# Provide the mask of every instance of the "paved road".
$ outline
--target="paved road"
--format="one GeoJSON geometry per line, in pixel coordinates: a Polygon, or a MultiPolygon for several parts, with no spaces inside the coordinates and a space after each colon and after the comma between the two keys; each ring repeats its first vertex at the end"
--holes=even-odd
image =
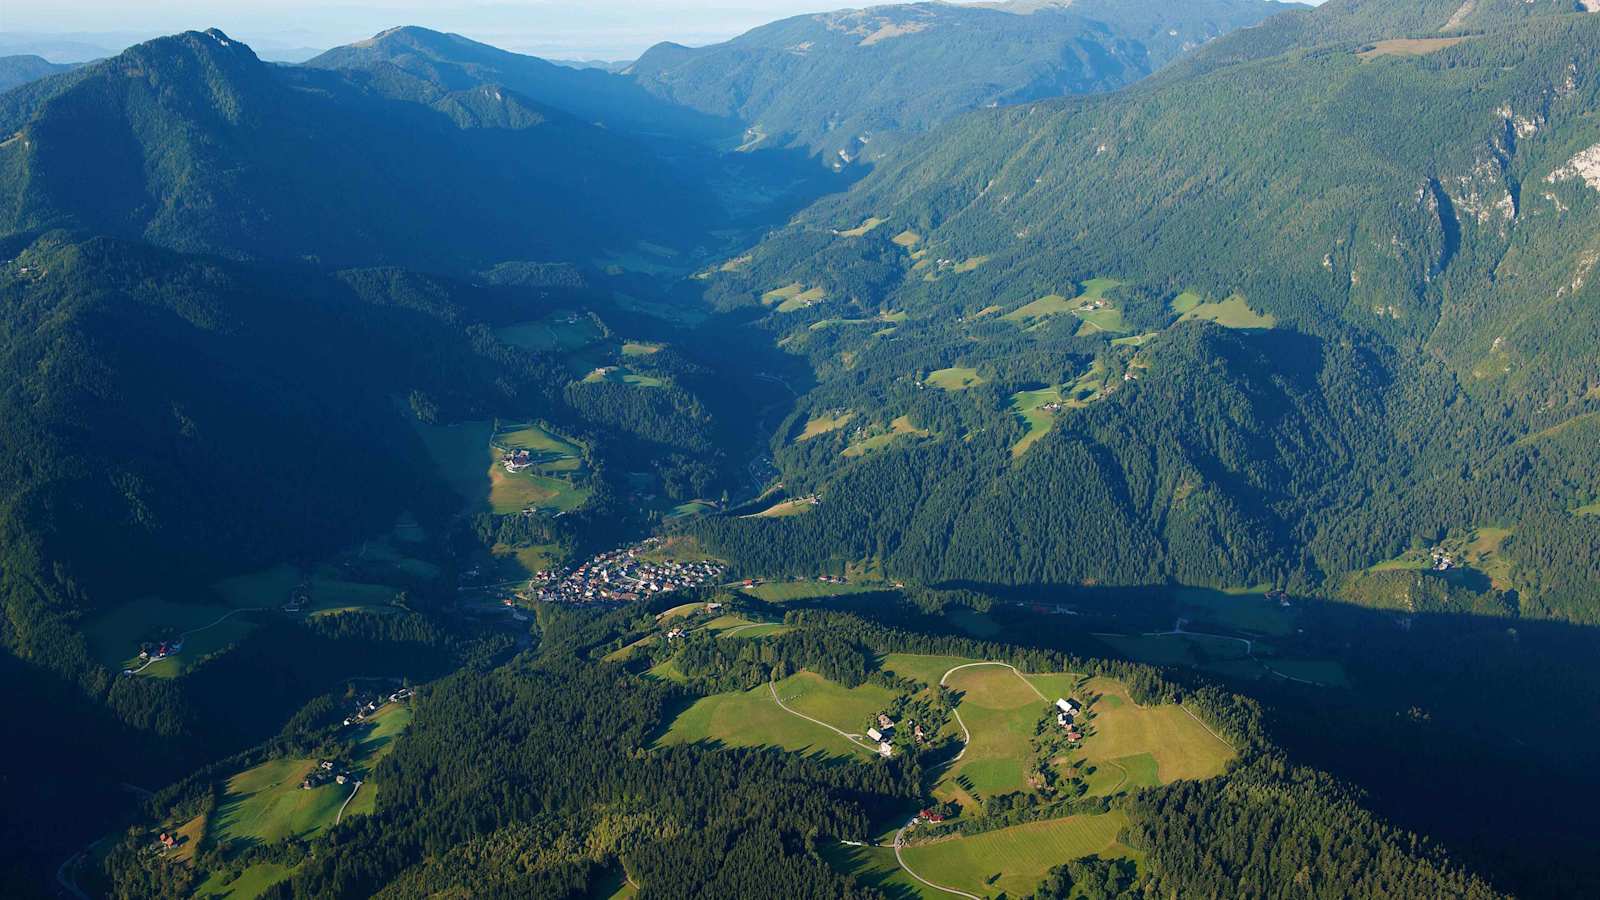
{"type": "Polygon", "coordinates": [[[335,825],[338,825],[347,806],[354,798],[364,782],[362,781],[357,781],[351,793],[346,799],[340,808],[336,815],[335,825]]]}

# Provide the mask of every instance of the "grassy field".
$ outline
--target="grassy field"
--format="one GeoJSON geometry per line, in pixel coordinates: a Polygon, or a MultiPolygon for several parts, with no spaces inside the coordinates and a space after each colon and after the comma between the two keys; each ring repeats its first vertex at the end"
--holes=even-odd
{"type": "Polygon", "coordinates": [[[975,270],[989,260],[989,256],[976,256],[967,259],[955,265],[953,271],[957,274],[964,274],[975,270]]]}
{"type": "Polygon", "coordinates": [[[289,602],[293,589],[303,580],[300,571],[294,566],[283,564],[258,572],[223,579],[213,583],[212,588],[228,606],[235,608],[278,608],[289,602]]]}
{"type": "Polygon", "coordinates": [[[531,508],[566,512],[582,507],[593,491],[575,483],[571,478],[583,470],[582,448],[579,444],[536,424],[510,426],[494,433],[485,450],[480,448],[479,453],[487,453],[489,486],[488,499],[489,509],[500,514],[508,514],[531,508]],[[533,465],[518,472],[507,472],[500,458],[506,450],[528,450],[533,458],[533,465]]]}
{"type": "Polygon", "coordinates": [[[888,431],[872,436],[846,448],[841,454],[846,457],[859,457],[885,448],[899,439],[905,437],[923,438],[930,437],[932,433],[914,426],[909,417],[902,415],[893,420],[888,431]]]}
{"type": "Polygon", "coordinates": [[[876,217],[870,217],[859,226],[848,230],[840,231],[839,235],[845,237],[860,237],[864,236],[883,224],[887,221],[887,219],[876,217]]]}
{"type": "Polygon", "coordinates": [[[1033,686],[1008,667],[993,665],[961,669],[950,674],[944,684],[962,695],[957,708],[971,736],[963,757],[948,770],[934,793],[942,799],[956,798],[968,805],[962,784],[969,785],[980,798],[1008,792],[1027,790],[1026,775],[1035,755],[1031,745],[1036,726],[1050,702],[1041,698],[1033,686]]]}
{"type": "Polygon", "coordinates": [[[1204,303],[1206,299],[1199,293],[1192,290],[1187,290],[1182,292],[1170,302],[1170,308],[1180,315],[1187,314],[1204,303]]]}
{"type": "Polygon", "coordinates": [[[1011,409],[1028,428],[1027,434],[1012,447],[1012,457],[1020,457],[1038,440],[1048,433],[1055,421],[1056,414],[1043,408],[1048,404],[1065,402],[1061,388],[1057,386],[1036,390],[1018,392],[1011,397],[1011,409]]]}
{"type": "Polygon", "coordinates": [[[637,341],[624,341],[621,348],[621,353],[626,357],[642,357],[656,354],[666,346],[660,343],[637,341]]]}
{"type": "Polygon", "coordinates": [[[1062,295],[1051,294],[1033,301],[1003,316],[1003,320],[1023,325],[1029,325],[1054,315],[1071,312],[1074,308],[1072,302],[1062,295]]]}
{"type": "Polygon", "coordinates": [[[1357,51],[1360,60],[1366,61],[1386,56],[1419,56],[1426,55],[1452,47],[1466,40],[1465,36],[1455,37],[1383,40],[1357,51]]]}
{"type": "Polygon", "coordinates": [[[980,376],[975,368],[959,367],[951,367],[930,373],[925,381],[927,385],[948,391],[958,391],[983,384],[987,381],[980,376]]]}
{"type": "Polygon", "coordinates": [[[921,243],[923,239],[922,236],[912,229],[906,229],[891,239],[894,244],[903,248],[910,249],[921,243]]]}
{"type": "Polygon", "coordinates": [[[1208,320],[1225,327],[1237,329],[1270,329],[1276,327],[1277,321],[1270,313],[1256,313],[1241,295],[1236,294],[1220,302],[1199,304],[1183,314],[1179,321],[1208,320]]]}
{"type": "Polygon", "coordinates": [[[777,683],[778,695],[791,709],[850,733],[862,733],[870,726],[870,718],[884,711],[897,694],[893,691],[869,683],[853,688],[848,688],[809,672],[801,672],[777,683]]]}
{"type": "Polygon", "coordinates": [[[1213,630],[1204,626],[1217,625],[1223,629],[1272,636],[1284,636],[1294,632],[1298,616],[1297,608],[1286,608],[1266,597],[1264,591],[1225,591],[1203,588],[1181,587],[1173,590],[1178,615],[1188,619],[1193,630],[1213,630]]]}
{"type": "Polygon", "coordinates": [[[1596,502],[1584,505],[1576,508],[1572,511],[1575,516],[1600,516],[1600,500],[1596,502]]]}
{"type": "Polygon", "coordinates": [[[749,588],[742,588],[743,593],[764,601],[779,603],[795,600],[829,597],[885,590],[887,585],[872,583],[829,583],[810,580],[764,582],[749,588]]]}
{"type": "Polygon", "coordinates": [[[825,299],[827,295],[823,288],[819,286],[814,286],[786,298],[777,306],[777,311],[781,313],[794,312],[808,307],[825,299]]]}
{"type": "MultiPolygon", "coordinates": [[[[1231,748],[1209,732],[1201,723],[1178,705],[1136,706],[1120,682],[1103,678],[1095,678],[1088,681],[1079,698],[1086,702],[1093,731],[1079,749],[1068,753],[1062,763],[1077,763],[1100,770],[1118,768],[1118,762],[1148,754],[1155,762],[1155,775],[1161,784],[1183,779],[1202,779],[1221,774],[1235,754],[1231,748]]],[[[1115,785],[1097,786],[1095,779],[1090,779],[1091,793],[1107,793],[1120,789],[1115,785]]],[[[1137,784],[1135,772],[1129,772],[1130,783],[1137,784]]]]}
{"type": "MultiPolygon", "coordinates": [[[[716,694],[699,700],[675,717],[668,729],[657,741],[658,745],[711,741],[734,747],[775,747],[794,752],[824,756],[866,758],[872,752],[835,733],[784,710],[773,701],[769,686],[765,683],[747,692],[716,694]]],[[[802,673],[779,683],[780,697],[795,694],[794,680],[807,674],[802,673]]],[[[812,705],[828,706],[830,701],[824,700],[812,705]]]]}
{"type": "Polygon", "coordinates": [[[810,512],[817,504],[806,498],[798,498],[790,500],[782,501],[760,512],[744,517],[747,518],[782,518],[800,515],[810,512]]]}
{"type": "Polygon", "coordinates": [[[918,882],[900,867],[890,846],[854,846],[831,842],[819,844],[818,852],[827,863],[837,871],[852,875],[860,882],[876,889],[895,900],[908,900],[913,897],[928,900],[947,900],[953,895],[930,888],[918,882]]]}
{"type": "MultiPolygon", "coordinates": [[[[309,837],[329,828],[354,787],[330,782],[309,790],[300,788],[301,781],[318,765],[316,759],[274,759],[232,776],[227,782],[225,792],[209,823],[211,836],[218,846],[235,849],[292,837],[309,837]]],[[[408,706],[391,704],[360,728],[364,729],[351,762],[359,772],[368,772],[389,751],[412,717],[408,706]]],[[[364,785],[345,813],[371,811],[376,786],[371,783],[364,785]]]]}
{"type": "Polygon", "coordinates": [[[319,573],[311,579],[311,603],[306,609],[310,615],[328,615],[363,609],[389,609],[398,592],[394,587],[345,581],[319,573]]]}
{"type": "Polygon", "coordinates": [[[197,898],[217,898],[221,900],[252,900],[274,885],[290,877],[295,871],[294,867],[272,863],[259,863],[245,868],[236,880],[226,883],[222,880],[225,869],[215,872],[197,887],[193,896],[197,898]]]}
{"type": "Polygon", "coordinates": [[[1051,868],[1072,859],[1097,854],[1103,857],[1125,857],[1133,854],[1117,841],[1118,832],[1128,824],[1124,813],[1116,811],[1101,815],[1085,815],[1025,824],[971,836],[957,836],[903,847],[904,862],[925,879],[982,896],[993,897],[1002,893],[1014,897],[1029,896],[1051,868]]]}
{"type": "Polygon", "coordinates": [[[538,351],[567,351],[579,349],[603,337],[600,329],[589,316],[570,313],[558,313],[539,320],[515,324],[498,330],[496,334],[503,342],[526,349],[538,351]]]}
{"type": "Polygon", "coordinates": [[[667,382],[657,377],[636,373],[624,367],[616,366],[604,366],[593,369],[582,378],[582,383],[616,383],[648,388],[658,388],[665,387],[667,382]]]}
{"type": "Polygon", "coordinates": [[[108,667],[137,669],[145,664],[138,656],[140,642],[173,639],[185,632],[182,651],[150,665],[141,672],[142,677],[177,677],[191,670],[208,655],[218,652],[246,637],[256,626],[250,614],[225,606],[209,604],[181,604],[147,596],[99,613],[87,621],[83,629],[91,654],[108,667]]]}
{"type": "Polygon", "coordinates": [[[882,668],[898,676],[912,679],[928,686],[937,685],[946,671],[958,666],[978,661],[970,658],[895,653],[886,655],[879,660],[882,668]]]}
{"type": "Polygon", "coordinates": [[[795,442],[803,442],[824,434],[843,428],[855,415],[854,411],[845,411],[834,413],[828,413],[810,418],[795,442]]]}

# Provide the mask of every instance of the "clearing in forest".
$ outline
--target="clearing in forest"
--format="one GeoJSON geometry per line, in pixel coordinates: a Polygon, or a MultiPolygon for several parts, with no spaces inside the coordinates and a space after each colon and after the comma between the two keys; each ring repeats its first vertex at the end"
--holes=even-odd
{"type": "Polygon", "coordinates": [[[811,417],[805,425],[800,435],[795,439],[797,443],[806,441],[818,436],[843,428],[855,414],[851,409],[845,411],[825,413],[811,417]]]}
{"type": "Polygon", "coordinates": [[[1082,687],[1079,699],[1085,702],[1089,732],[1081,746],[1055,761],[1065,771],[1075,770],[1086,780],[1091,795],[1110,795],[1132,787],[1168,783],[1182,779],[1203,779],[1222,774],[1235,751],[1178,704],[1165,704],[1143,707],[1134,703],[1123,683],[1107,678],[1092,678],[1082,687]]]}
{"type": "Polygon", "coordinates": [[[844,457],[860,457],[885,448],[899,439],[904,437],[921,438],[932,437],[932,432],[913,426],[909,416],[902,415],[892,421],[888,430],[864,439],[841,452],[844,457]]]}
{"type": "Polygon", "coordinates": [[[580,486],[575,479],[583,473],[582,449],[579,444],[537,424],[507,426],[493,435],[488,448],[489,468],[489,506],[495,513],[508,514],[533,509],[567,512],[581,507],[593,492],[586,486],[580,486]],[[517,454],[516,472],[509,470],[504,458],[509,454],[517,454]]]}
{"type": "Polygon", "coordinates": [[[603,337],[602,331],[591,316],[576,312],[562,312],[553,314],[541,319],[511,325],[497,330],[496,334],[503,342],[520,348],[538,351],[570,351],[580,349],[603,337]]]}
{"type": "Polygon", "coordinates": [[[1012,396],[1011,409],[1023,422],[1028,429],[1025,435],[1012,448],[1013,457],[1020,457],[1052,428],[1064,401],[1061,386],[1055,386],[1036,390],[1020,391],[1012,396]]]}
{"type": "Polygon", "coordinates": [[[931,372],[923,383],[947,391],[958,391],[963,390],[986,383],[986,379],[982,378],[975,368],[965,367],[952,367],[931,372]]]}
{"type": "Polygon", "coordinates": [[[876,753],[836,732],[858,733],[861,729],[859,712],[885,704],[889,691],[870,685],[849,689],[804,671],[774,684],[764,683],[748,691],[717,694],[698,700],[676,716],[656,744],[663,745],[709,741],[732,747],[775,747],[799,753],[866,759],[876,753]],[[790,709],[786,710],[774,700],[773,689],[790,709]],[[827,724],[822,725],[804,718],[805,715],[827,724]]]}
{"type": "Polygon", "coordinates": [[[878,217],[869,217],[858,227],[838,232],[839,235],[845,237],[860,237],[864,236],[883,224],[887,221],[887,219],[878,217]]]}
{"type": "Polygon", "coordinates": [[[1053,698],[1043,699],[1039,691],[1012,668],[1002,665],[979,665],[952,671],[943,679],[946,687],[962,696],[956,708],[970,738],[960,759],[951,766],[933,792],[939,799],[957,799],[965,808],[976,810],[985,796],[1029,790],[1028,777],[1037,757],[1031,743],[1037,726],[1053,698]]]}
{"type": "Polygon", "coordinates": [[[1234,294],[1223,301],[1215,303],[1201,303],[1183,314],[1178,321],[1207,320],[1228,328],[1248,330],[1275,328],[1277,319],[1269,313],[1258,313],[1252,309],[1242,295],[1234,294]]]}
{"type": "Polygon", "coordinates": [[[1450,48],[1467,40],[1466,36],[1414,39],[1391,39],[1376,42],[1357,51],[1357,55],[1361,60],[1366,61],[1386,56],[1419,56],[1426,55],[1450,48]]]}
{"type": "Polygon", "coordinates": [[[1121,810],[1098,815],[1080,815],[1013,826],[969,836],[955,836],[906,845],[901,851],[906,865],[924,879],[984,897],[1007,896],[1029,896],[1053,867],[1077,858],[1096,854],[1105,858],[1134,856],[1133,852],[1118,841],[1118,834],[1129,822],[1121,810]]]}

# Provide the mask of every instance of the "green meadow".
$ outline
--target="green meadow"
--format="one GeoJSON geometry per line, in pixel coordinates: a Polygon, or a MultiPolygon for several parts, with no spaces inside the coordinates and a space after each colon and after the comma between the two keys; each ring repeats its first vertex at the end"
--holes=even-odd
{"type": "Polygon", "coordinates": [[[908,416],[903,415],[894,419],[887,430],[862,440],[846,448],[841,455],[845,457],[860,457],[886,448],[901,438],[923,438],[932,436],[931,432],[916,427],[908,416]]]}
{"type": "MultiPolygon", "coordinates": [[[[1229,328],[1240,329],[1270,329],[1276,327],[1277,319],[1269,313],[1258,313],[1252,309],[1241,295],[1235,294],[1220,302],[1197,304],[1183,313],[1179,321],[1206,320],[1229,328]]],[[[1175,300],[1173,309],[1177,309],[1175,300]]],[[[1186,295],[1179,295],[1181,299],[1186,295]]]]}
{"type": "Polygon", "coordinates": [[[986,383],[986,379],[980,376],[975,368],[961,367],[953,367],[931,372],[925,380],[927,385],[947,391],[960,391],[986,383]]]}
{"type": "Polygon", "coordinates": [[[535,351],[568,351],[582,348],[601,338],[603,333],[590,316],[577,313],[556,313],[542,319],[512,325],[498,330],[495,334],[507,344],[535,351]]]}
{"type": "Polygon", "coordinates": [[[906,845],[901,851],[907,866],[929,881],[986,897],[1004,896],[1028,897],[1052,868],[1068,860],[1086,856],[1127,857],[1134,854],[1118,842],[1118,834],[1129,822],[1121,810],[1100,815],[1082,815],[1019,825],[971,836],[955,836],[906,845]]]}
{"type": "MultiPolygon", "coordinates": [[[[774,701],[768,683],[747,691],[712,695],[698,700],[675,717],[665,733],[657,739],[658,746],[709,741],[732,747],[775,747],[794,752],[831,757],[852,757],[865,759],[874,753],[836,733],[785,710],[774,701]]],[[[823,709],[836,717],[846,705],[836,692],[847,690],[834,684],[833,689],[821,688],[811,680],[821,681],[820,676],[800,673],[777,684],[779,696],[805,703],[809,709],[823,709]]],[[[856,731],[842,719],[834,726],[850,732],[856,731]]]]}
{"type": "Polygon", "coordinates": [[[1057,413],[1044,409],[1045,405],[1064,403],[1061,387],[1055,386],[1036,390],[1020,391],[1011,397],[1011,409],[1027,427],[1027,433],[1012,448],[1012,457],[1020,457],[1053,427],[1057,413]]]}

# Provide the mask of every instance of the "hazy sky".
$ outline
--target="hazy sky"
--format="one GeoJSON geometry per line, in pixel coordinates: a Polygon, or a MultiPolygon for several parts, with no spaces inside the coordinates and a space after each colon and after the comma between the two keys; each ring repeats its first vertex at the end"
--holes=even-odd
{"type": "Polygon", "coordinates": [[[211,0],[0,0],[0,38],[16,39],[25,33],[75,34],[85,43],[110,43],[188,29],[215,26],[248,43],[277,48],[300,47],[324,48],[357,40],[394,25],[413,24],[454,32],[513,50],[554,57],[630,59],[661,39],[696,45],[725,39],[768,21],[795,14],[855,5],[847,0],[437,0],[428,3],[417,0],[211,0]]]}
{"type": "Polygon", "coordinates": [[[364,38],[393,25],[414,24],[457,33],[508,49],[557,58],[631,59],[659,40],[670,40],[693,45],[722,40],[774,19],[800,13],[872,4],[884,0],[432,0],[62,0],[0,0],[0,52],[13,52],[37,35],[55,35],[35,51],[54,59],[74,56],[73,45],[116,49],[158,34],[215,26],[252,45],[266,58],[286,58],[299,48],[322,49],[364,38]]]}

